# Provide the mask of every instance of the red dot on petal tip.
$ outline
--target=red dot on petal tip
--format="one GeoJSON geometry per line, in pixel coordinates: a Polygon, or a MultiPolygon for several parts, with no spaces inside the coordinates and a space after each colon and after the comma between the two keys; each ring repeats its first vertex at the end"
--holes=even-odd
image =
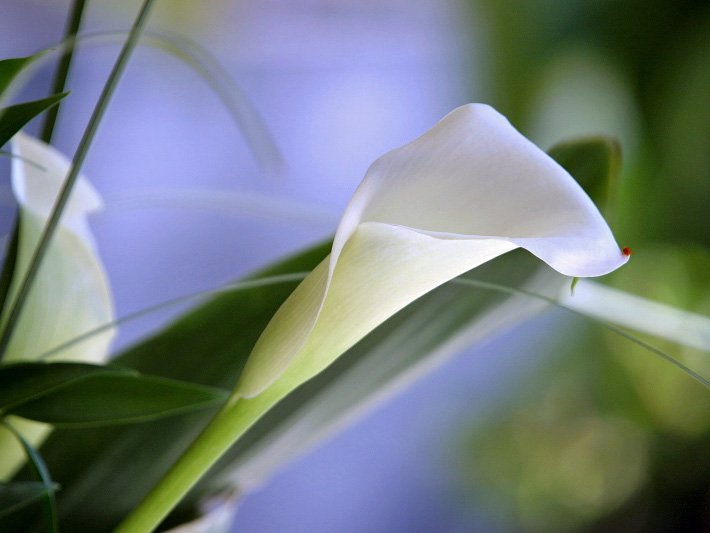
{"type": "Polygon", "coordinates": [[[627,256],[627,257],[632,255],[632,251],[631,248],[627,247],[624,247],[622,250],[622,255],[627,256]]]}

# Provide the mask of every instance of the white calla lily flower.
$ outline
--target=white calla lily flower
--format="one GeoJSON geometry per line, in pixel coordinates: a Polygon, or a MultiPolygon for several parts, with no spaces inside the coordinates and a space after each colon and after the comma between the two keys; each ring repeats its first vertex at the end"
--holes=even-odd
{"type": "Polygon", "coordinates": [[[381,323],[414,300],[455,277],[517,247],[524,248],[564,275],[578,277],[600,276],[615,270],[627,261],[601,214],[574,179],[556,162],[519,133],[503,116],[487,105],[471,104],[454,110],[420,138],[379,158],[370,168],[341,219],[330,255],[311,273],[278,310],[256,344],[242,374],[234,397],[253,398],[278,381],[276,389],[290,389],[314,376],[381,323]]]}
{"type": "MultiPolygon", "coordinates": [[[[68,340],[114,320],[113,301],[109,284],[87,221],[88,215],[103,208],[102,198],[83,175],[77,182],[37,276],[4,357],[5,362],[31,361],[68,340]]],[[[12,188],[20,208],[20,229],[15,273],[8,295],[8,302],[14,298],[63,182],[69,172],[70,162],[60,153],[45,143],[19,132],[13,139],[12,188]]],[[[107,358],[115,331],[107,330],[78,345],[67,348],[51,356],[50,360],[101,362],[107,358]]],[[[8,478],[24,461],[23,453],[8,431],[2,430],[0,434],[0,479],[8,478]]],[[[34,444],[38,444],[50,430],[50,426],[13,417],[13,425],[34,444]]]]}

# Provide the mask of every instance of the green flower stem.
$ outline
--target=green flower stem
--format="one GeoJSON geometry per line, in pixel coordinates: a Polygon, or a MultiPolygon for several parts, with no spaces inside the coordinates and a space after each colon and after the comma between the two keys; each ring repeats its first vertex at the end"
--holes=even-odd
{"type": "Polygon", "coordinates": [[[269,389],[253,399],[232,398],[213,419],[182,456],[152,490],[143,501],[116,529],[114,533],[148,533],[154,530],[169,513],[208,470],[247,430],[293,389],[288,384],[280,387],[276,384],[269,389]]]}
{"type": "Polygon", "coordinates": [[[25,302],[60,220],[62,214],[109,103],[132,53],[138,43],[140,36],[145,29],[150,11],[156,0],[145,0],[143,5],[132,27],[126,42],[111,72],[85,130],[73,159],[71,167],[56,201],[50,216],[32,256],[16,295],[8,311],[6,320],[0,338],[0,359],[4,355],[20,316],[25,302]]]}

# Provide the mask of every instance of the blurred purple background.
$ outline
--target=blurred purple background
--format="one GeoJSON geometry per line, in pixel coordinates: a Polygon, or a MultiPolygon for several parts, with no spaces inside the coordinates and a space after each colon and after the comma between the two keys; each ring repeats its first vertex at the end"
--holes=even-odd
{"type": "MultiPolygon", "coordinates": [[[[211,287],[333,233],[340,213],[371,162],[380,155],[422,133],[447,112],[473,98],[468,36],[457,29],[458,5],[454,2],[272,2],[249,3],[221,0],[200,8],[190,2],[159,3],[149,28],[186,35],[216,56],[262,118],[283,156],[285,171],[264,176],[230,114],[205,83],[177,58],[147,45],[137,51],[115,96],[84,169],[105,197],[107,211],[95,217],[94,226],[114,288],[118,313],[123,314],[171,296],[211,287]],[[211,191],[215,206],[224,193],[257,192],[284,203],[291,214],[279,214],[253,205],[245,214],[239,206],[196,209],[194,197],[196,189],[202,191],[200,205],[209,204],[211,191]]],[[[118,50],[118,45],[81,46],[76,54],[70,86],[74,94],[66,101],[55,138],[60,150],[72,154],[118,50]]],[[[4,1],[0,21],[0,53],[4,58],[29,54],[60,41],[69,2],[4,1]]],[[[83,33],[128,29],[139,2],[113,2],[90,2],[83,33]]],[[[30,97],[45,94],[51,72],[48,67],[33,79],[25,94],[30,97]]]]}

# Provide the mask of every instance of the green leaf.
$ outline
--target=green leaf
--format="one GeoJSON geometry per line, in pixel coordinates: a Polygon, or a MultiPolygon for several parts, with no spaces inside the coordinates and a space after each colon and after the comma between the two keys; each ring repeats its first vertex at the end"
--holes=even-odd
{"type": "Polygon", "coordinates": [[[70,93],[65,92],[64,93],[56,94],[42,99],[13,105],[0,110],[0,148],[6,143],[23,127],[31,120],[44,111],[57,104],[70,93]]]}
{"type": "Polygon", "coordinates": [[[79,427],[140,422],[192,411],[215,405],[226,400],[228,393],[223,390],[159,377],[136,375],[112,375],[103,373],[68,383],[33,400],[24,402],[10,409],[10,413],[24,418],[66,427],[79,427]]]}
{"type": "Polygon", "coordinates": [[[45,363],[41,362],[27,362],[25,363],[14,363],[0,366],[0,411],[5,411],[54,392],[63,387],[72,385],[82,380],[100,375],[108,375],[112,376],[129,374],[138,375],[134,370],[120,367],[68,362],[45,363]]]}
{"type": "Polygon", "coordinates": [[[0,60],[0,98],[5,91],[24,68],[37,58],[37,55],[34,55],[26,57],[0,60]]]}
{"type": "Polygon", "coordinates": [[[0,274],[0,314],[5,308],[5,304],[10,288],[15,271],[17,260],[19,245],[19,223],[16,222],[11,230],[9,239],[3,259],[3,263],[0,274]]]}
{"type": "Polygon", "coordinates": [[[621,148],[619,144],[614,138],[602,136],[593,136],[562,142],[552,147],[548,152],[555,160],[571,174],[593,200],[602,212],[608,218],[613,212],[614,203],[619,186],[619,175],[621,168],[621,148]]]}
{"type": "Polygon", "coordinates": [[[56,488],[45,462],[41,455],[27,439],[9,423],[4,420],[3,424],[14,436],[18,440],[28,459],[28,463],[36,478],[40,480],[45,490],[44,503],[44,514],[48,533],[56,533],[58,530],[58,516],[55,496],[56,488]]]}
{"type": "Polygon", "coordinates": [[[20,481],[11,483],[0,483],[0,518],[4,518],[42,499],[46,497],[49,493],[57,490],[58,486],[54,484],[48,489],[44,484],[40,482],[20,481]]]}

